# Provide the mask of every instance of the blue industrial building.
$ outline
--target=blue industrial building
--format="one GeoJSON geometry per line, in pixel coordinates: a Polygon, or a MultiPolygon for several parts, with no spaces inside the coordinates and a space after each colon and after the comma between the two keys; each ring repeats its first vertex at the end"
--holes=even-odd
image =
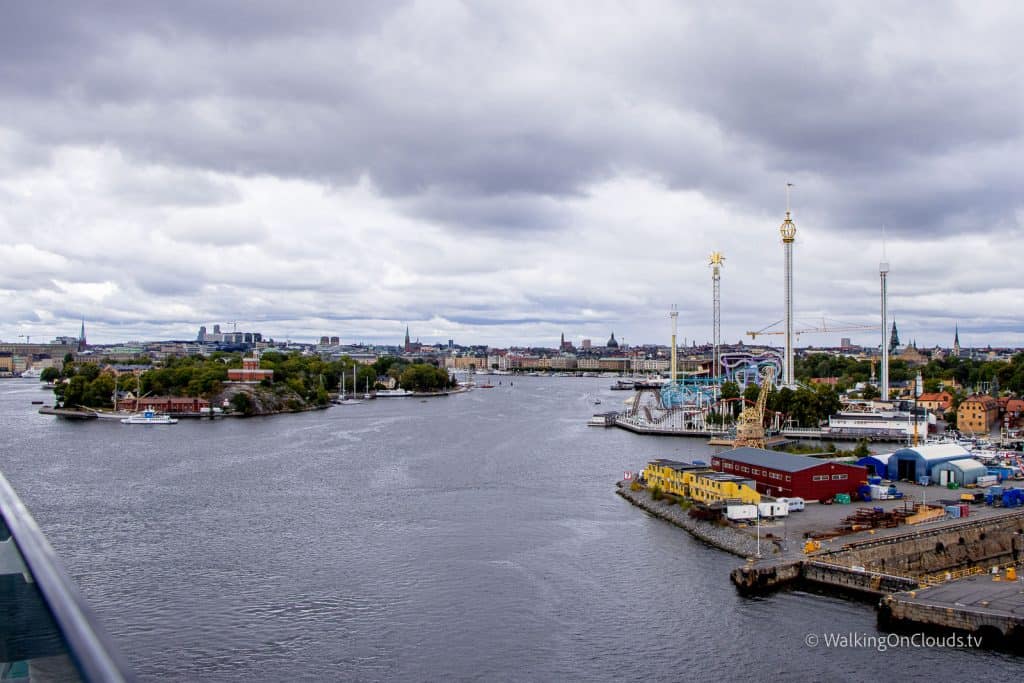
{"type": "Polygon", "coordinates": [[[888,459],[888,478],[892,480],[907,480],[918,482],[924,477],[931,476],[933,467],[938,464],[971,457],[969,452],[957,444],[949,443],[940,443],[905,448],[895,451],[888,459]]]}

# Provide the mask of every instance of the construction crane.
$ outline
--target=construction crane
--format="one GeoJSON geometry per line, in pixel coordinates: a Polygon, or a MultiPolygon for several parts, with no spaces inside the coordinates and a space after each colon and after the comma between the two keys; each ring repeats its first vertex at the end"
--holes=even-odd
{"type": "MultiPolygon", "coordinates": [[[[829,326],[826,322],[825,318],[822,318],[821,326],[803,328],[803,329],[794,330],[795,337],[801,334],[814,333],[830,333],[852,331],[860,331],[879,330],[879,325],[837,325],[829,326]]],[[[757,331],[748,331],[745,333],[755,340],[758,336],[767,335],[785,335],[785,330],[776,330],[770,329],[784,321],[779,320],[757,331]]]]}
{"type": "Polygon", "coordinates": [[[18,335],[19,338],[24,339],[26,344],[30,344],[31,342],[31,336],[29,335],[18,335]]]}
{"type": "Polygon", "coordinates": [[[733,443],[734,447],[744,447],[765,448],[765,430],[763,424],[768,394],[774,379],[775,369],[773,365],[765,365],[761,371],[762,382],[756,405],[745,407],[737,419],[736,437],[733,443]]]}

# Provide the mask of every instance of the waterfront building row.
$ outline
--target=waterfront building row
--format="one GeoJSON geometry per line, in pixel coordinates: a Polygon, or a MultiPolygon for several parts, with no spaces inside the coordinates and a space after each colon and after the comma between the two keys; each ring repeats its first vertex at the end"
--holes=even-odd
{"type": "Polygon", "coordinates": [[[709,504],[720,502],[740,502],[746,504],[758,504],[762,500],[752,479],[716,471],[706,465],[695,464],[663,459],[650,461],[644,471],[644,480],[651,486],[657,485],[665,492],[709,504]]]}

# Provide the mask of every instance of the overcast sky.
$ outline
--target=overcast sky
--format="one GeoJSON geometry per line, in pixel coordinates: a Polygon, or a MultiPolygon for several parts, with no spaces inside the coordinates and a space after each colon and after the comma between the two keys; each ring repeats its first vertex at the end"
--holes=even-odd
{"type": "MultiPolygon", "coordinates": [[[[878,324],[883,224],[887,234],[891,309],[904,341],[949,346],[958,322],[963,345],[1024,345],[1024,230],[1024,11],[1017,2],[486,2],[284,2],[181,0],[171,3],[5,2],[0,29],[0,235],[2,242],[0,340],[75,335],[84,316],[90,342],[194,337],[201,323],[307,342],[327,333],[351,342],[399,343],[406,327],[423,342],[556,345],[559,338],[668,343],[670,305],[680,307],[680,338],[701,343],[712,337],[710,251],[723,251],[722,337],[730,343],[783,317],[783,255],[778,229],[785,212],[785,183],[793,182],[796,327],[878,324]]],[[[800,344],[878,343],[879,331],[804,334],[800,344]]]]}

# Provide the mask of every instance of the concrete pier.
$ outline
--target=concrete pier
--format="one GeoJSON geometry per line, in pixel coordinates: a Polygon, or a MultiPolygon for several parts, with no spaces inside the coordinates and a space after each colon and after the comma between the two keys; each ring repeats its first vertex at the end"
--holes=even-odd
{"type": "Polygon", "coordinates": [[[1019,581],[996,581],[990,574],[982,574],[914,591],[896,593],[883,598],[879,607],[879,623],[888,627],[926,627],[945,630],[954,629],[974,634],[981,638],[983,647],[1011,646],[1018,649],[1024,646],[1024,584],[1019,581]]]}
{"type": "Polygon", "coordinates": [[[802,562],[783,562],[757,563],[739,567],[731,571],[730,578],[740,593],[747,595],[762,594],[770,592],[792,585],[801,578],[802,562]]]}

